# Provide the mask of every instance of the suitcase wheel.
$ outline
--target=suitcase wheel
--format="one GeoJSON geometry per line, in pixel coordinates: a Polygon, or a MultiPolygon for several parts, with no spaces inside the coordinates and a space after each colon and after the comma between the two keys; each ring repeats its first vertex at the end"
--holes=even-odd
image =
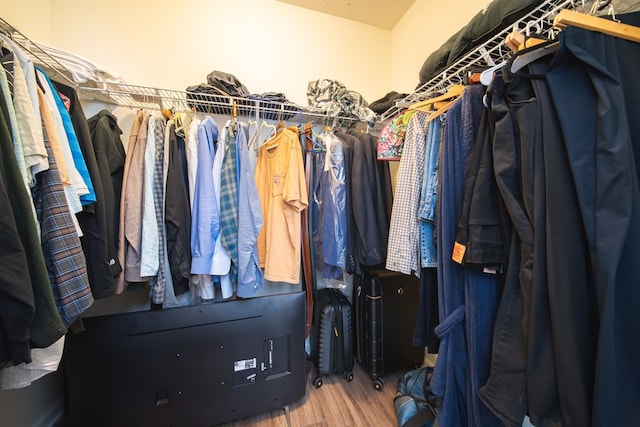
{"type": "Polygon", "coordinates": [[[381,378],[377,378],[373,380],[373,386],[375,390],[379,391],[383,391],[384,387],[384,383],[382,379],[381,378]]]}
{"type": "Polygon", "coordinates": [[[316,388],[316,389],[320,388],[323,384],[322,377],[318,376],[315,376],[313,380],[313,384],[316,388]]]}
{"type": "Polygon", "coordinates": [[[349,382],[351,382],[353,379],[353,372],[350,370],[345,370],[343,373],[343,378],[349,382]]]}

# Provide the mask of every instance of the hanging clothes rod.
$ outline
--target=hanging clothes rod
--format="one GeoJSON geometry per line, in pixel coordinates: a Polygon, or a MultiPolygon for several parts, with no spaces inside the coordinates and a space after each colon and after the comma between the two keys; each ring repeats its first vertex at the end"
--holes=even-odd
{"type": "Polygon", "coordinates": [[[402,110],[413,104],[429,98],[438,92],[444,92],[448,87],[465,82],[469,71],[475,66],[480,67],[490,67],[507,60],[511,52],[504,44],[505,39],[514,29],[535,32],[539,34],[544,34],[553,30],[553,18],[563,9],[574,9],[583,3],[579,0],[546,0],[524,16],[482,44],[474,48],[437,75],[419,87],[412,93],[397,102],[381,115],[381,121],[385,121],[395,116],[402,110]]]}
{"type": "Polygon", "coordinates": [[[325,122],[329,124],[333,122],[349,125],[362,121],[358,118],[345,116],[336,117],[329,115],[323,110],[310,107],[303,107],[293,103],[286,103],[192,92],[173,90],[153,87],[107,82],[100,87],[79,87],[79,95],[82,100],[101,102],[121,106],[145,109],[160,109],[165,108],[180,111],[194,110],[213,114],[230,115],[235,102],[238,116],[254,117],[259,120],[263,119],[278,120],[296,120],[306,122],[325,122]]]}

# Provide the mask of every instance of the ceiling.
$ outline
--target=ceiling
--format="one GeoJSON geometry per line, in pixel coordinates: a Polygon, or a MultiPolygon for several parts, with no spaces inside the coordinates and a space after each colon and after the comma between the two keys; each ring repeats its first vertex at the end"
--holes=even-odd
{"type": "Polygon", "coordinates": [[[328,14],[371,25],[380,28],[390,30],[394,28],[397,23],[416,0],[277,0],[280,1],[312,10],[328,14]]]}

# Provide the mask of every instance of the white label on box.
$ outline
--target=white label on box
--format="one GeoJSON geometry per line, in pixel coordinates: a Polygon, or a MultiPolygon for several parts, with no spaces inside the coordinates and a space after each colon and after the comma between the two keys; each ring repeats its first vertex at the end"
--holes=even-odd
{"type": "Polygon", "coordinates": [[[255,357],[251,359],[242,360],[236,361],[234,363],[234,372],[237,372],[250,369],[255,369],[257,365],[257,361],[255,357]]]}

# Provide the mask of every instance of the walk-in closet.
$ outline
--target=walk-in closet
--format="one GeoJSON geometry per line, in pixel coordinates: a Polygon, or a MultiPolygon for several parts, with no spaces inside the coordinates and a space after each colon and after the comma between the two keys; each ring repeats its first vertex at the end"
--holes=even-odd
{"type": "Polygon", "coordinates": [[[640,2],[636,0],[477,0],[471,1],[265,0],[157,2],[6,1],[0,12],[0,344],[0,426],[24,427],[125,426],[196,426],[599,427],[640,425],[640,286],[640,267],[633,247],[640,238],[640,56],[640,2]]]}

